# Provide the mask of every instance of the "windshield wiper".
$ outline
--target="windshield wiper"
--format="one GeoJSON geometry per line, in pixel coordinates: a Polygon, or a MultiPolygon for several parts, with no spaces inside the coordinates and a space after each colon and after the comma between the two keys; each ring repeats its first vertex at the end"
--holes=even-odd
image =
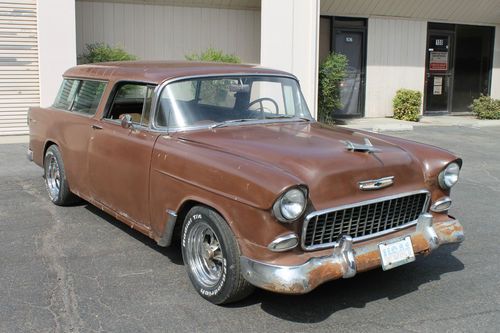
{"type": "Polygon", "coordinates": [[[217,123],[210,126],[208,127],[211,129],[229,126],[233,124],[236,124],[246,122],[256,122],[268,120],[281,119],[292,119],[301,120],[309,122],[311,121],[311,119],[303,117],[299,117],[283,115],[281,115],[277,116],[267,117],[263,119],[259,118],[241,119],[236,119],[228,120],[217,123]]]}
{"type": "Polygon", "coordinates": [[[211,129],[223,127],[238,123],[254,121],[259,120],[257,119],[234,119],[232,120],[228,120],[220,122],[210,126],[209,128],[211,129]]]}
{"type": "Polygon", "coordinates": [[[309,122],[311,121],[311,119],[304,117],[300,117],[284,115],[280,115],[276,116],[266,116],[265,120],[266,119],[294,119],[301,120],[309,122]]]}

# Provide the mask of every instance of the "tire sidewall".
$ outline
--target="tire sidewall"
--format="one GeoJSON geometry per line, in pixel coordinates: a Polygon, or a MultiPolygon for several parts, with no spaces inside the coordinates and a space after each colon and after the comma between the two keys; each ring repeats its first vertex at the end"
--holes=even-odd
{"type": "Polygon", "coordinates": [[[239,260],[239,257],[235,258],[234,251],[228,247],[235,246],[235,240],[233,234],[227,235],[226,233],[230,230],[228,225],[226,230],[221,230],[224,226],[220,223],[226,223],[220,216],[207,208],[201,207],[194,207],[187,215],[183,225],[181,241],[182,255],[190,279],[193,285],[201,296],[213,303],[218,304],[228,298],[230,294],[236,279],[236,260],[239,260]],[[216,235],[219,241],[223,257],[222,274],[221,278],[215,286],[208,288],[200,283],[191,269],[186,255],[188,238],[191,229],[195,224],[202,222],[208,224],[216,235]]]}
{"type": "Polygon", "coordinates": [[[64,168],[62,161],[61,155],[58,149],[55,145],[51,145],[47,150],[44,157],[44,171],[45,183],[46,189],[49,195],[50,200],[54,203],[58,205],[62,204],[62,200],[64,193],[63,193],[67,186],[64,168]],[[58,194],[56,198],[53,198],[50,193],[50,189],[49,188],[47,179],[48,165],[52,156],[55,157],[56,161],[58,165],[60,178],[60,184],[58,194]]]}

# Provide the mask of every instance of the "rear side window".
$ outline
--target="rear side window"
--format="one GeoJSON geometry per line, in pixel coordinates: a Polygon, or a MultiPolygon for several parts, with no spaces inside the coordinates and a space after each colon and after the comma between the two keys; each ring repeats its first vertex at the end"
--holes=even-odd
{"type": "Polygon", "coordinates": [[[71,111],[88,115],[94,115],[100,102],[101,98],[106,86],[106,82],[87,80],[65,79],[62,84],[53,106],[53,107],[67,111],[71,111]]]}
{"type": "Polygon", "coordinates": [[[94,115],[96,112],[106,85],[104,82],[94,81],[82,80],[77,91],[71,111],[73,111],[89,115],[94,115]]]}
{"type": "Polygon", "coordinates": [[[78,87],[79,81],[77,80],[72,80],[64,79],[59,91],[55,101],[53,105],[56,108],[64,110],[69,110],[74,99],[75,94],[78,87]]]}

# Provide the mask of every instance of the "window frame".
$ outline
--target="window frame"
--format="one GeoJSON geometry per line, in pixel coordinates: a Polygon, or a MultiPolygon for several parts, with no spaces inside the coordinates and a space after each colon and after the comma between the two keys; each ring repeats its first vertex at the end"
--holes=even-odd
{"type": "MultiPolygon", "coordinates": [[[[66,80],[71,80],[78,81],[78,85],[75,93],[72,99],[68,109],[59,108],[55,106],[56,101],[55,99],[54,103],[49,107],[55,110],[72,114],[88,118],[92,118],[96,116],[100,107],[103,102],[103,98],[107,89],[109,84],[109,80],[91,78],[73,77],[63,77],[63,82],[66,80]],[[72,110],[73,106],[75,102],[75,98],[79,91],[82,83],[82,81],[90,81],[104,83],[105,85],[103,92],[101,96],[95,112],[94,114],[88,114],[72,110]]],[[[61,85],[62,87],[62,82],[61,85]]]]}
{"type": "Polygon", "coordinates": [[[108,96],[104,109],[99,120],[108,122],[116,125],[121,126],[120,120],[107,118],[111,110],[118,92],[121,87],[127,84],[133,84],[137,85],[146,86],[146,94],[143,100],[143,106],[142,110],[141,115],[144,113],[146,105],[147,93],[148,89],[152,89],[149,118],[149,124],[146,126],[140,123],[133,122],[134,126],[141,129],[147,129],[151,130],[152,121],[153,113],[153,108],[156,104],[158,84],[150,82],[143,81],[127,80],[119,80],[114,82],[114,84],[108,96]]]}
{"type": "MultiPolygon", "coordinates": [[[[192,126],[180,128],[166,127],[159,127],[156,120],[160,105],[159,101],[165,88],[170,84],[181,81],[197,79],[214,79],[222,77],[232,78],[233,77],[273,77],[290,79],[295,81],[300,93],[305,102],[305,98],[302,92],[300,82],[295,75],[284,73],[265,73],[259,72],[255,73],[251,72],[236,72],[234,73],[217,73],[201,75],[195,75],[181,76],[166,80],[157,86],[155,92],[151,115],[150,128],[153,131],[161,133],[170,133],[190,131],[206,128],[208,127],[206,125],[192,126]]],[[[311,122],[316,122],[310,111],[309,107],[306,103],[306,107],[311,116],[311,122]]]]}

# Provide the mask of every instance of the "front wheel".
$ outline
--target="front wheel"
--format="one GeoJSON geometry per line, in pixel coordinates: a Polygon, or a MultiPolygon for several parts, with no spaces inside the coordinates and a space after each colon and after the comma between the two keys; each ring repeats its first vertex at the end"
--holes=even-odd
{"type": "Polygon", "coordinates": [[[196,206],[189,211],[184,221],[182,233],[182,253],[189,277],[193,285],[202,297],[215,304],[221,304],[233,302],[243,299],[253,291],[254,287],[247,282],[242,276],[239,262],[240,254],[239,247],[231,230],[223,218],[213,210],[202,206],[196,206]]]}

